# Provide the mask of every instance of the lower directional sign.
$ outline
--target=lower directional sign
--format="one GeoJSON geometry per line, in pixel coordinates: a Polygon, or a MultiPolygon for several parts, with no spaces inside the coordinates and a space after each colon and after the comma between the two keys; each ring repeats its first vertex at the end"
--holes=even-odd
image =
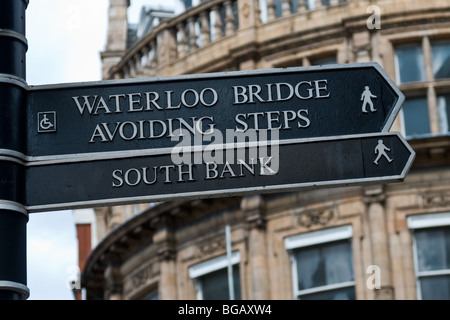
{"type": "Polygon", "coordinates": [[[255,193],[291,191],[310,188],[403,181],[415,157],[415,153],[399,133],[389,132],[300,140],[283,140],[236,148],[222,145],[218,148],[201,148],[188,157],[184,153],[184,158],[173,152],[134,157],[67,163],[33,163],[27,169],[27,209],[31,211],[119,204],[239,195],[255,193]]]}

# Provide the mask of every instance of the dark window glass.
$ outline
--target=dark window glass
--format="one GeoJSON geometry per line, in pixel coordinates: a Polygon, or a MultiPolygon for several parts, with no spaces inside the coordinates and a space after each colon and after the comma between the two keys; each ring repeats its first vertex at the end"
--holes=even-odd
{"type": "Polygon", "coordinates": [[[145,300],[158,300],[158,291],[156,290],[151,292],[145,297],[145,300]]]}
{"type": "MultiPolygon", "coordinates": [[[[202,286],[202,292],[204,300],[229,300],[228,272],[227,269],[222,269],[209,273],[201,277],[200,279],[202,286]]],[[[235,298],[237,300],[241,299],[240,290],[239,267],[235,264],[232,269],[233,269],[233,282],[235,298]]]]}
{"type": "Polygon", "coordinates": [[[421,81],[425,81],[425,69],[423,53],[420,45],[409,45],[405,46],[400,46],[396,48],[396,59],[398,71],[398,82],[401,83],[421,81]]]}
{"type": "MultiPolygon", "coordinates": [[[[297,269],[298,289],[302,290],[346,282],[354,280],[354,275],[351,248],[351,243],[347,240],[302,248],[295,251],[295,257],[297,264],[297,269]]],[[[329,299],[327,297],[334,299],[338,299],[346,297],[354,297],[354,295],[348,294],[349,290],[354,292],[354,288],[349,288],[325,291],[321,293],[308,294],[304,297],[311,299],[329,299]]],[[[302,294],[301,299],[304,299],[302,294]]]]}
{"type": "Polygon", "coordinates": [[[430,134],[430,127],[428,109],[427,100],[424,96],[419,98],[407,98],[402,108],[404,117],[405,135],[409,136],[425,134],[430,134]]]}
{"type": "Polygon", "coordinates": [[[311,65],[322,65],[337,64],[337,61],[335,57],[325,57],[327,58],[314,59],[311,61],[311,65]]]}
{"type": "Polygon", "coordinates": [[[420,278],[421,292],[423,300],[450,300],[450,276],[432,276],[420,278]]]}
{"type": "Polygon", "coordinates": [[[450,299],[450,227],[439,227],[437,228],[430,228],[415,230],[414,232],[416,244],[418,265],[418,272],[422,299],[427,300],[437,300],[450,299]],[[437,276],[429,272],[440,272],[437,276]]]}
{"type": "Polygon", "coordinates": [[[450,269],[450,228],[428,228],[415,231],[415,237],[417,245],[418,263],[419,272],[446,269],[450,269]]]}

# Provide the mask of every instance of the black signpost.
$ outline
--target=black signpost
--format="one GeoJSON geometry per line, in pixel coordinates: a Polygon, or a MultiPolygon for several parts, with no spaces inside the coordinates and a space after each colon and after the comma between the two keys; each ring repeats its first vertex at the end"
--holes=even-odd
{"type": "Polygon", "coordinates": [[[26,226],[29,212],[180,199],[187,199],[365,184],[402,181],[411,167],[415,153],[400,134],[389,131],[404,101],[403,95],[378,64],[370,63],[236,72],[45,86],[28,86],[25,80],[25,55],[27,48],[25,33],[25,10],[29,1],[1,0],[0,5],[0,104],[2,113],[0,120],[0,299],[27,299],[30,293],[26,285],[26,226]]]}
{"type": "Polygon", "coordinates": [[[25,203],[25,167],[21,157],[26,151],[26,129],[23,120],[26,114],[26,100],[27,85],[25,81],[25,57],[27,49],[27,41],[25,37],[25,10],[29,1],[9,0],[1,0],[0,5],[0,107],[1,111],[0,120],[0,170],[1,174],[0,183],[0,299],[10,300],[27,299],[29,295],[29,290],[26,286],[26,225],[28,221],[28,214],[22,204],[25,203]]]}
{"type": "Polygon", "coordinates": [[[197,163],[174,163],[170,153],[162,153],[153,155],[70,163],[62,163],[28,167],[27,174],[27,206],[30,211],[133,203],[239,195],[335,186],[343,186],[402,181],[409,169],[414,158],[414,152],[398,133],[378,133],[292,141],[280,141],[280,145],[272,144],[262,144],[254,148],[221,149],[221,155],[213,160],[206,160],[205,151],[196,151],[192,158],[198,156],[203,159],[197,163]]]}
{"type": "MultiPolygon", "coordinates": [[[[306,153],[314,157],[322,146],[329,150],[344,143],[345,137],[383,132],[388,132],[404,100],[403,95],[378,64],[374,63],[354,64],[220,73],[147,79],[136,79],[30,87],[28,91],[27,120],[27,149],[23,159],[27,166],[25,207],[29,211],[34,211],[126,203],[237,194],[299,188],[328,184],[364,183],[367,177],[333,176],[324,181],[304,180],[305,169],[298,175],[283,174],[291,162],[304,157],[306,153]],[[189,145],[202,149],[210,147],[212,141],[235,145],[229,138],[230,130],[232,135],[250,135],[249,141],[262,142],[268,139],[267,134],[277,132],[276,142],[280,144],[280,169],[276,175],[232,180],[204,177],[205,161],[192,166],[173,164],[172,151],[187,140],[189,145]],[[150,184],[152,173],[154,177],[166,174],[168,178],[162,184],[160,176],[158,183],[150,184]],[[183,183],[188,174],[195,176],[183,183]],[[174,180],[178,171],[181,178],[174,180]],[[318,145],[311,152],[311,145],[318,145]]],[[[342,164],[344,154],[336,154],[333,158],[327,157],[328,167],[353,165],[349,157],[342,164]]],[[[229,161],[244,161],[248,164],[251,159],[214,159],[222,165],[229,161]]],[[[310,174],[320,173],[319,167],[312,167],[305,161],[310,174]]],[[[378,171],[379,179],[386,175],[383,171],[378,171]]],[[[408,168],[410,163],[401,163],[408,168]]]]}

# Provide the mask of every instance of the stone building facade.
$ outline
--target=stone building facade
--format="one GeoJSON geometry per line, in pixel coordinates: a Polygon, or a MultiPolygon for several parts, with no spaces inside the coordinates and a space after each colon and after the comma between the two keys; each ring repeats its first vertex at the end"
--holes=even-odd
{"type": "Polygon", "coordinates": [[[95,209],[98,243],[89,254],[82,271],[82,283],[87,299],[202,299],[235,297],[241,299],[355,299],[362,300],[385,299],[450,299],[450,3],[445,0],[300,0],[292,2],[285,0],[207,0],[163,21],[129,47],[126,45],[128,0],[110,0],[109,21],[106,49],[102,54],[104,79],[164,76],[242,70],[279,68],[337,63],[377,62],[404,93],[406,100],[391,130],[400,131],[417,154],[411,169],[403,182],[265,194],[99,208],[95,209]],[[232,283],[226,281],[232,269],[232,283]]]}

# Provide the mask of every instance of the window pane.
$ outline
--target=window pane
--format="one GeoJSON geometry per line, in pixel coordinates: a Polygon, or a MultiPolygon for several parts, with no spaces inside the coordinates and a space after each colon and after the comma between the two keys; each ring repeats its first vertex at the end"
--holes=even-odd
{"type": "Polygon", "coordinates": [[[430,133],[430,128],[428,111],[427,98],[407,98],[402,108],[404,117],[405,135],[408,136],[424,134],[430,133]]]}
{"type": "Polygon", "coordinates": [[[277,17],[281,17],[282,15],[282,1],[280,0],[274,0],[273,2],[275,6],[275,16],[277,17]]]}
{"type": "Polygon", "coordinates": [[[314,59],[311,61],[311,65],[322,65],[337,64],[337,62],[336,57],[326,57],[324,58],[318,59],[314,59]]]}
{"type": "Polygon", "coordinates": [[[158,300],[158,291],[156,290],[151,292],[143,299],[146,300],[158,300]]]}
{"type": "Polygon", "coordinates": [[[301,290],[313,287],[325,285],[326,284],[325,277],[323,270],[323,259],[321,259],[320,248],[318,247],[312,247],[307,249],[302,249],[296,254],[297,266],[298,289],[301,290]]]}
{"type": "Polygon", "coordinates": [[[323,248],[323,252],[325,257],[326,263],[326,274],[327,284],[332,284],[346,281],[350,281],[354,280],[353,273],[353,266],[352,259],[350,242],[347,241],[342,242],[327,246],[323,248]]]}
{"type": "Polygon", "coordinates": [[[450,95],[441,95],[443,96],[438,96],[438,101],[437,99],[438,104],[439,124],[441,134],[442,133],[447,133],[450,129],[450,95]]]}
{"type": "Polygon", "coordinates": [[[450,228],[426,228],[428,229],[416,230],[415,233],[415,237],[417,245],[418,265],[418,271],[426,271],[446,269],[450,269],[450,228]]]}
{"type": "Polygon", "coordinates": [[[297,269],[298,289],[300,290],[353,280],[353,268],[352,261],[351,246],[349,241],[340,241],[324,245],[307,247],[296,250],[295,257],[297,261],[297,269]]]}
{"type": "MultiPolygon", "coordinates": [[[[203,298],[205,300],[229,300],[228,277],[228,273],[227,269],[220,269],[220,270],[207,274],[201,277],[203,298]]],[[[240,290],[239,268],[236,264],[233,268],[233,282],[235,295],[235,299],[237,300],[241,299],[240,290]]]]}
{"type": "Polygon", "coordinates": [[[432,44],[433,71],[434,77],[435,79],[450,78],[450,42],[441,42],[432,44]]]}
{"type": "Polygon", "coordinates": [[[423,300],[446,300],[450,299],[450,276],[436,276],[432,277],[421,278],[420,282],[422,297],[423,300]]]}
{"type": "Polygon", "coordinates": [[[406,46],[401,46],[397,47],[395,51],[396,55],[396,60],[398,73],[397,75],[399,84],[400,83],[419,81],[425,81],[425,70],[423,54],[422,50],[420,45],[406,46]]]}
{"type": "Polygon", "coordinates": [[[348,287],[350,288],[345,288],[326,291],[312,294],[304,295],[303,295],[299,298],[302,300],[355,300],[355,291],[353,287],[348,287]]]}

